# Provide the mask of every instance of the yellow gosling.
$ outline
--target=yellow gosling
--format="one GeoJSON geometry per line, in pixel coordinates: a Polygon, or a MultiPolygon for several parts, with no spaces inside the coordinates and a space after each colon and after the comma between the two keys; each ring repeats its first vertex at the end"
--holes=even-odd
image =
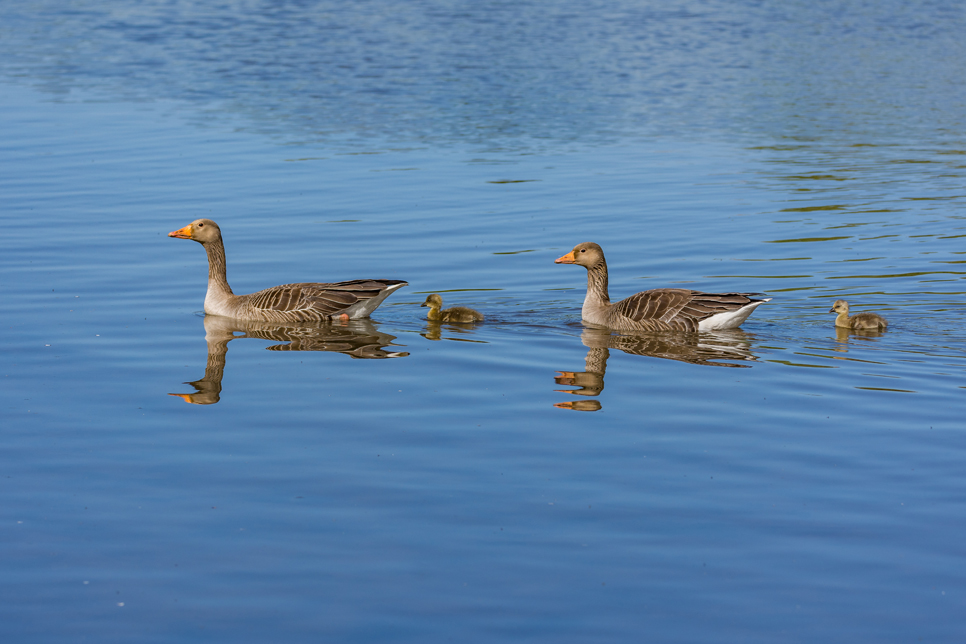
{"type": "Polygon", "coordinates": [[[877,314],[869,312],[863,312],[849,317],[849,304],[844,300],[836,300],[829,312],[833,312],[838,314],[835,320],[835,326],[843,328],[859,330],[886,330],[888,323],[884,318],[877,314]]]}
{"type": "Polygon", "coordinates": [[[441,310],[442,304],[442,299],[440,295],[431,293],[420,307],[431,307],[427,315],[428,320],[451,323],[472,323],[484,321],[484,315],[472,309],[465,307],[453,307],[445,310],[441,310]]]}

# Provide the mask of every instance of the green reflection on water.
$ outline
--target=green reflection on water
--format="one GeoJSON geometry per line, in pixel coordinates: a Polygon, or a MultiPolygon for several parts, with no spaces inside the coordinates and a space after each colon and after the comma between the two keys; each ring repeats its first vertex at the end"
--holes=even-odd
{"type": "Polygon", "coordinates": [[[813,237],[776,240],[767,240],[763,243],[786,243],[809,242],[816,242],[840,240],[852,238],[854,236],[833,236],[831,237],[813,237]]]}
{"type": "Polygon", "coordinates": [[[463,289],[436,290],[430,291],[422,291],[412,292],[416,294],[447,293],[460,292],[494,291],[500,291],[505,290],[498,288],[467,288],[463,289]]]}
{"type": "Polygon", "coordinates": [[[824,206],[813,206],[781,209],[779,212],[802,212],[825,211],[834,211],[847,209],[849,205],[826,205],[824,206]]]}
{"type": "Polygon", "coordinates": [[[815,277],[812,275],[711,275],[704,278],[738,278],[761,279],[786,279],[809,278],[815,277]]]}
{"type": "Polygon", "coordinates": [[[826,174],[828,175],[790,175],[782,178],[789,180],[822,180],[845,181],[851,179],[848,177],[841,177],[834,175],[826,174]]]}
{"type": "Polygon", "coordinates": [[[788,366],[805,367],[825,369],[836,369],[839,367],[828,365],[819,365],[800,363],[794,363],[790,361],[784,360],[766,360],[766,362],[781,364],[788,366]]]}
{"type": "Polygon", "coordinates": [[[828,277],[824,279],[857,279],[880,278],[913,277],[929,275],[949,274],[956,275],[966,275],[966,272],[942,271],[924,271],[922,272],[918,272],[876,275],[852,275],[828,277]]]}

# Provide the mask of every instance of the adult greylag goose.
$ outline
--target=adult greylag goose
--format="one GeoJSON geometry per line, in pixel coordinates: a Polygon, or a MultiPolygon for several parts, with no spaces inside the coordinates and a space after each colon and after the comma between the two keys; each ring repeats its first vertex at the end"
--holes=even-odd
{"type": "Polygon", "coordinates": [[[847,301],[843,300],[836,300],[829,312],[834,312],[838,314],[835,320],[835,326],[837,327],[860,330],[885,330],[889,323],[881,316],[875,313],[869,312],[864,312],[849,316],[849,305],[847,301]]]}
{"type": "Polygon", "coordinates": [[[427,314],[427,320],[451,323],[470,323],[479,322],[484,320],[484,315],[470,308],[458,306],[443,310],[440,310],[442,306],[442,299],[440,295],[431,293],[420,307],[430,307],[430,311],[427,314]]]}
{"type": "Polygon", "coordinates": [[[582,317],[586,322],[624,332],[678,330],[685,331],[733,329],[738,327],[757,307],[772,298],[754,299],[760,293],[707,293],[685,289],[663,288],[639,292],[615,303],[610,302],[608,291],[608,273],[603,251],[597,243],[586,242],[578,245],[569,253],[554,261],[559,264],[576,264],[586,267],[588,274],[588,287],[582,310],[582,317]]]}
{"type": "Polygon", "coordinates": [[[206,251],[209,265],[208,287],[204,307],[205,313],[246,320],[284,323],[321,321],[332,318],[355,319],[367,317],[394,291],[408,284],[403,280],[371,280],[365,279],[331,283],[296,283],[277,286],[246,295],[234,295],[227,281],[225,252],[220,229],[213,220],[199,219],[178,230],[168,233],[169,237],[194,240],[202,244],[206,251]]]}

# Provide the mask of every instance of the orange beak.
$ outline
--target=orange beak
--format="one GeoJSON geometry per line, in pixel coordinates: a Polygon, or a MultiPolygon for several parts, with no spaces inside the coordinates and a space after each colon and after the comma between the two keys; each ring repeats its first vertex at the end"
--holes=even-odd
{"type": "Polygon", "coordinates": [[[169,237],[185,239],[192,239],[192,228],[191,223],[181,229],[168,233],[169,237]]]}
{"type": "Polygon", "coordinates": [[[576,263],[573,251],[555,260],[555,263],[560,264],[572,264],[576,263]]]}

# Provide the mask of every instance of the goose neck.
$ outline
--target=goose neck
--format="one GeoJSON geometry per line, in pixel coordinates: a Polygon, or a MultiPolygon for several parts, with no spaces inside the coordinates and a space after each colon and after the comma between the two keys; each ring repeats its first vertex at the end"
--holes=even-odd
{"type": "Polygon", "coordinates": [[[588,275],[588,282],[586,303],[591,303],[599,305],[607,305],[610,303],[608,289],[608,272],[606,262],[603,261],[587,269],[588,275]]]}
{"type": "Polygon", "coordinates": [[[226,295],[233,295],[232,291],[227,281],[226,260],[223,242],[220,239],[213,242],[204,244],[207,255],[209,266],[209,278],[208,287],[210,292],[212,291],[226,295]]]}

